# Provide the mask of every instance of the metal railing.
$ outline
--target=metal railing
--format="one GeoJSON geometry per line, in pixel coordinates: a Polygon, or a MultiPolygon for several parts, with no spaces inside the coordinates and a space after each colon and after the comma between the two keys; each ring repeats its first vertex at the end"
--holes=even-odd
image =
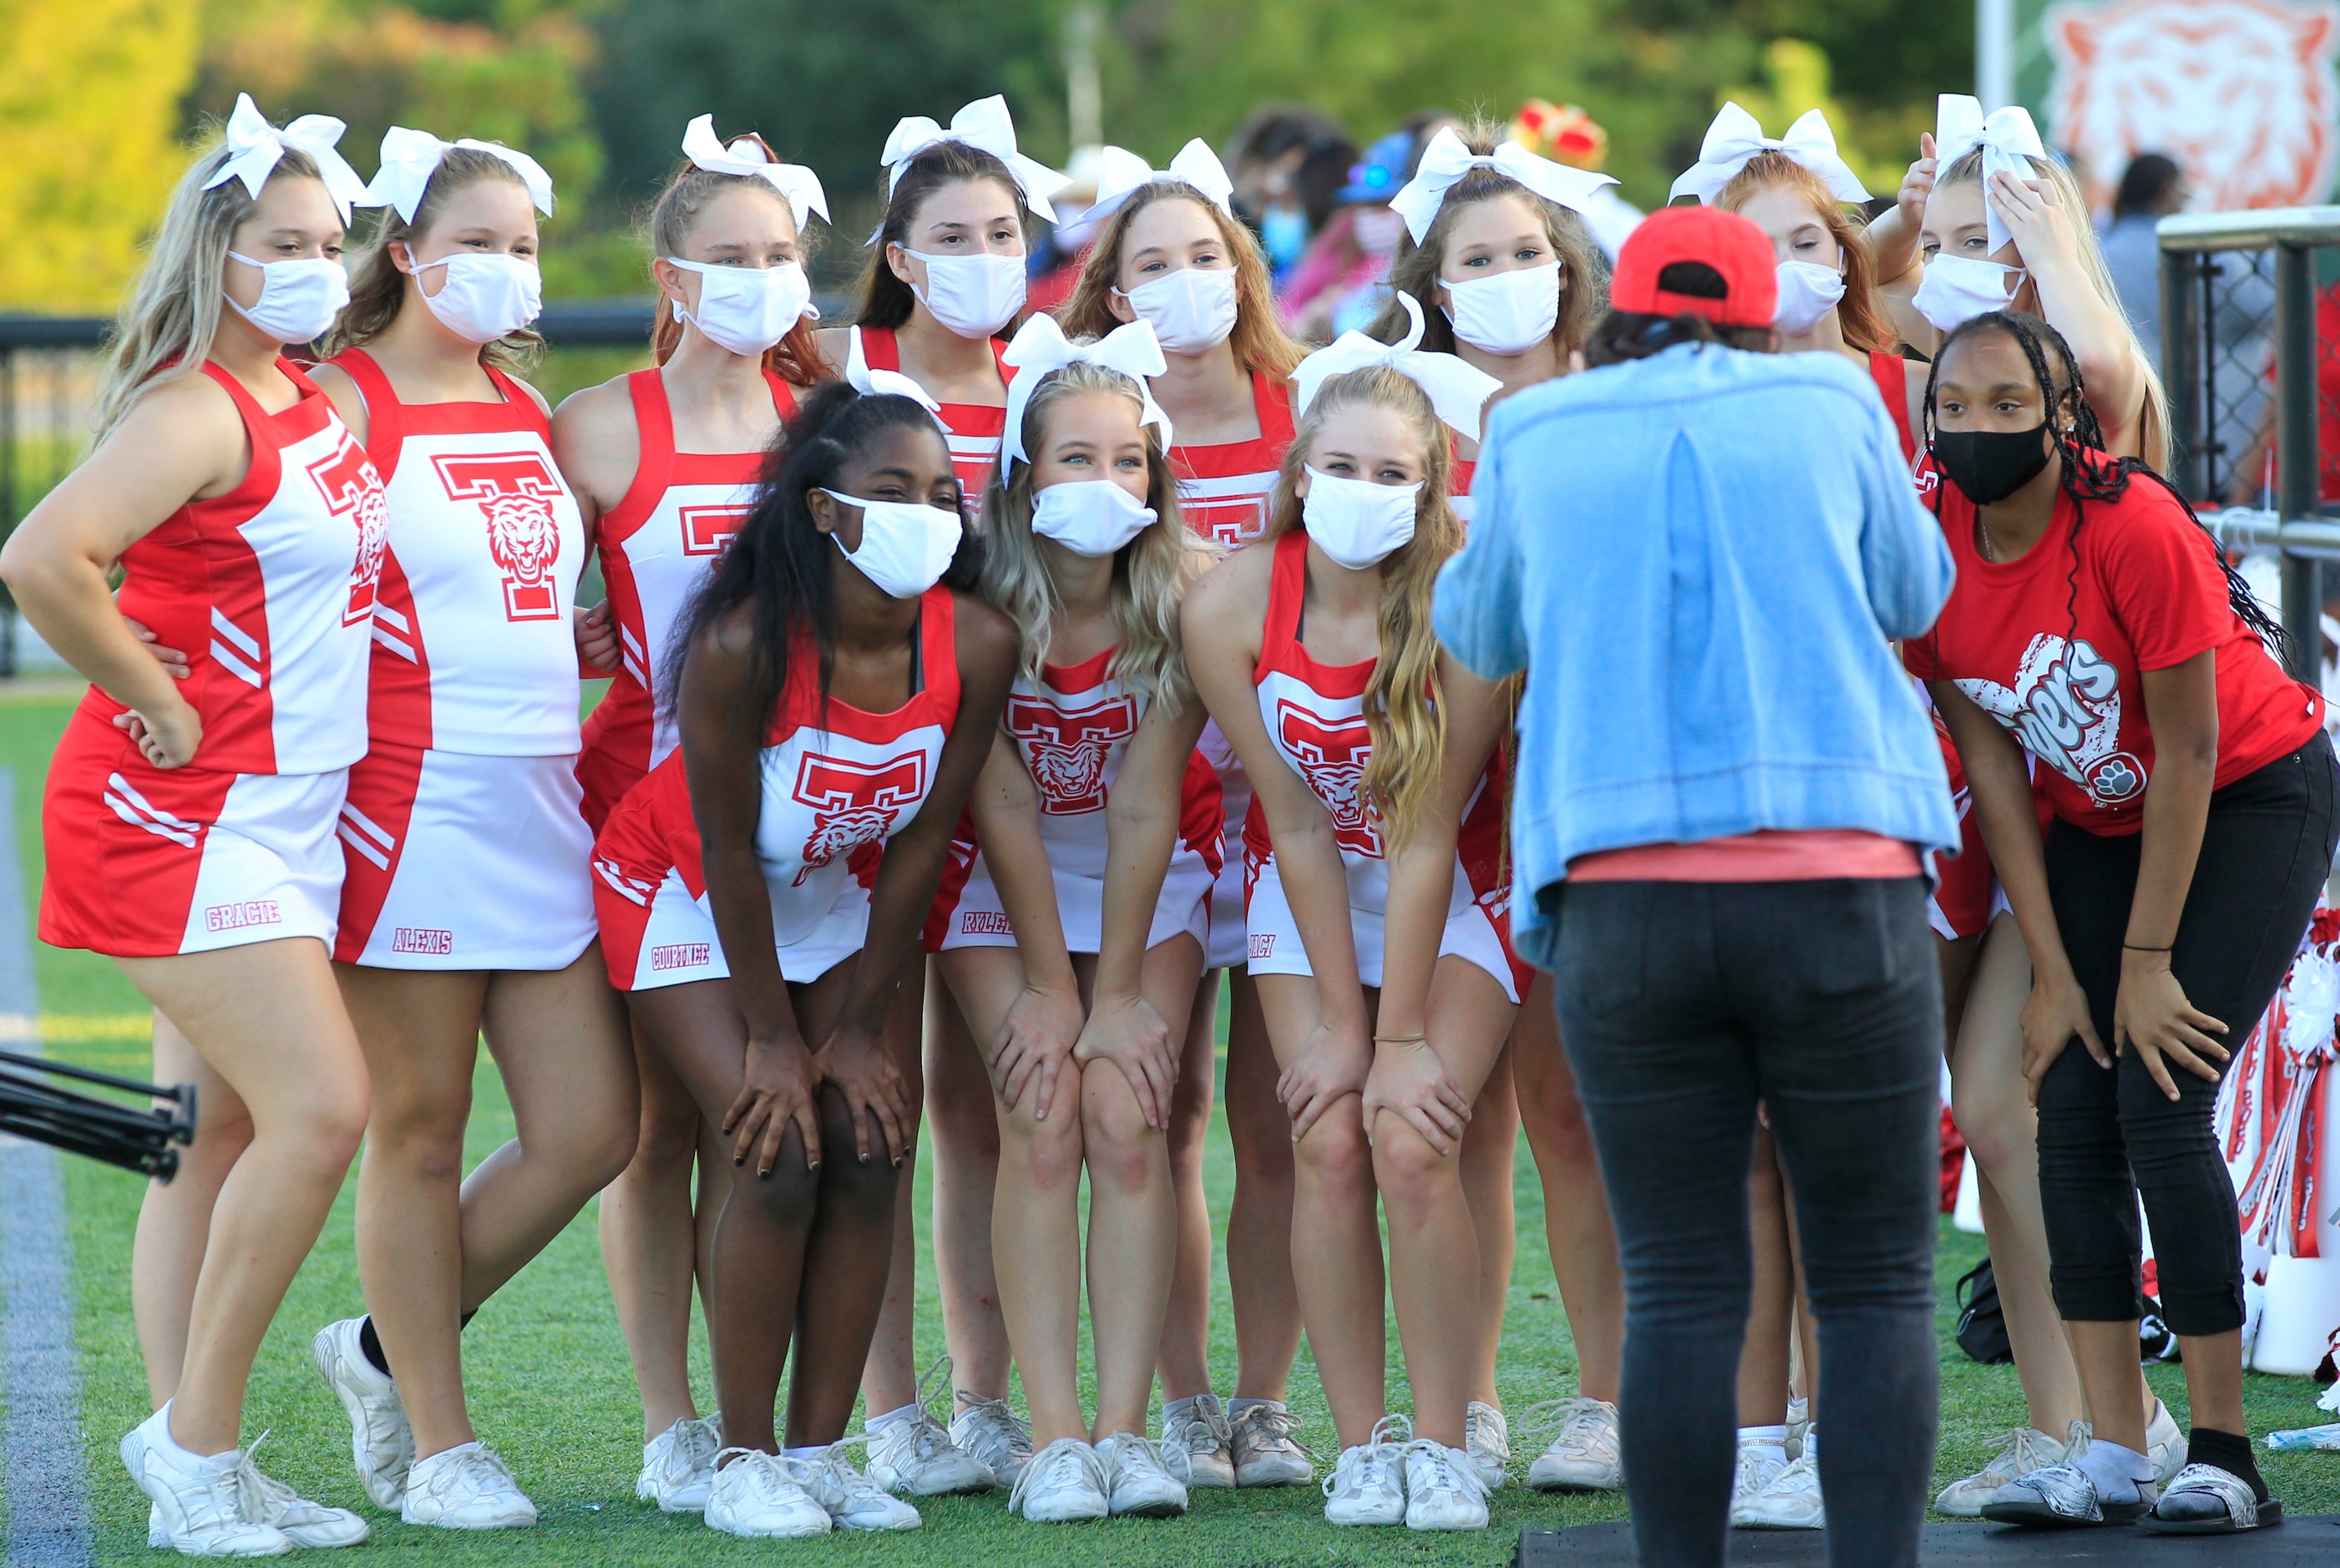
{"type": "Polygon", "coordinates": [[[2229,549],[2279,556],[2283,622],[2292,639],[2292,674],[2312,684],[2320,683],[2324,651],[2321,626],[2323,561],[2340,561],[2340,450],[2325,451],[2321,430],[2328,420],[2340,431],[2340,206],[2173,216],[2160,221],[2162,369],[2172,408],[2172,478],[2229,549]]]}

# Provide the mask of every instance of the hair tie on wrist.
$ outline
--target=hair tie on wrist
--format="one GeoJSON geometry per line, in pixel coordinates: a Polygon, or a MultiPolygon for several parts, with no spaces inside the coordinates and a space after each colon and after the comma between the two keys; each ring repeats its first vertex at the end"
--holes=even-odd
{"type": "Polygon", "coordinates": [[[2123,945],[2124,951],[2169,953],[2174,952],[2174,946],[2163,946],[2156,947],[2125,943],[2123,945]]]}
{"type": "Polygon", "coordinates": [[[1375,1043],[1409,1043],[1426,1042],[1426,1032],[1403,1035],[1391,1035],[1374,1034],[1372,1038],[1375,1043]]]}

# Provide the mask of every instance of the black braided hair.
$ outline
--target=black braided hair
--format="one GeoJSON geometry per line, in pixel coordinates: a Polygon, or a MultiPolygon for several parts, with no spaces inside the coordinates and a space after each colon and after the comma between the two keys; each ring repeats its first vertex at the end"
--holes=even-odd
{"type": "MultiPolygon", "coordinates": [[[[2163,488],[2197,528],[2226,583],[2230,607],[2279,660],[2289,651],[2290,640],[2232,564],[2225,549],[2174,486],[2139,457],[2109,458],[2104,451],[2101,426],[2088,400],[2077,359],[2062,334],[2044,320],[2026,312],[2009,310],[1987,312],[1963,322],[1942,340],[1929,370],[1922,408],[1925,441],[1930,452],[1936,429],[1936,396],[1940,368],[1956,344],[1986,332],[2001,332],[2016,341],[2032,368],[2048,412],[2050,435],[2062,459],[2060,487],[2074,503],[2075,516],[2069,542],[2073,558],[2067,576],[2068,645],[2077,638],[2077,538],[2088,501],[2117,501],[2125,496],[2133,478],[2143,477],[2163,488]],[[2050,370],[2051,350],[2061,376],[2050,370]],[[2058,410],[2069,413],[2067,421],[2057,423],[2058,410]]],[[[1946,476],[1936,485],[1932,507],[1938,519],[1946,476]]],[[[1938,676],[1938,627],[1929,636],[1938,676]]]]}

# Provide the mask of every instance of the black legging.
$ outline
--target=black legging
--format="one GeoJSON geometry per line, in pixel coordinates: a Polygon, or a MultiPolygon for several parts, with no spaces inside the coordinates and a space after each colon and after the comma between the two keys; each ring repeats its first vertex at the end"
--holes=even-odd
{"type": "MultiPolygon", "coordinates": [[[[2068,1321],[2132,1321],[2142,1310],[2137,1198],[2140,1193],[2155,1239],[2163,1318],[2180,1336],[2214,1336],[2241,1327],[2244,1311],[2236,1201],[2211,1124],[2219,1085],[2170,1064],[2180,1099],[2168,1100],[2131,1050],[2106,1072],[2075,1042],[2050,1066],[2038,1087],[2038,1161],[2055,1302],[2068,1321]]],[[[2320,733],[2310,744],[2213,793],[2200,853],[2173,944],[2172,969],[2192,1006],[2227,1024],[2224,1044],[2236,1052],[2272,1000],[2306,929],[2340,841],[2340,764],[2320,733]]],[[[2111,1048],[2115,1003],[2141,853],[2141,835],[2100,836],[2057,820],[2045,846],[2049,890],[2059,932],[2100,1040],[2111,1048]]]]}

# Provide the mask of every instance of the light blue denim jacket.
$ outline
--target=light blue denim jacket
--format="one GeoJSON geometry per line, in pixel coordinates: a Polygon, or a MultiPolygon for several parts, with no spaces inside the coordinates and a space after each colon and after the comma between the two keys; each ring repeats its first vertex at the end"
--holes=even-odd
{"type": "Polygon", "coordinates": [[[1528,670],[1512,802],[1514,938],[1524,957],[1538,952],[1550,914],[1538,895],[1562,881],[1571,859],[1598,851],[1780,829],[1862,829],[1933,849],[1955,846],[1958,830],[1938,744],[1923,703],[1888,643],[1928,631],[1950,592],[1954,568],[1938,525],[1919,501],[1875,382],[1840,354],[1770,355],[1687,345],[1526,390],[1494,410],[1472,488],[1477,512],[1465,548],[1444,567],[1436,587],[1434,629],[1456,659],[1485,678],[1528,670]]]}

